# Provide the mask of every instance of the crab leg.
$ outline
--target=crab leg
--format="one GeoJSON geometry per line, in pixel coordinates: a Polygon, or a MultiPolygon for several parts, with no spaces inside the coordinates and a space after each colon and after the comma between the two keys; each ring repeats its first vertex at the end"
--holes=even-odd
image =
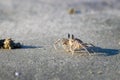
{"type": "Polygon", "coordinates": [[[86,49],[88,48],[84,47],[80,42],[80,46],[84,49],[85,49],[85,50],[90,56],[90,52],[86,49]]]}
{"type": "Polygon", "coordinates": [[[54,46],[55,49],[57,49],[56,44],[58,44],[59,41],[60,43],[61,39],[57,39],[59,40],[55,41],[54,46]]]}

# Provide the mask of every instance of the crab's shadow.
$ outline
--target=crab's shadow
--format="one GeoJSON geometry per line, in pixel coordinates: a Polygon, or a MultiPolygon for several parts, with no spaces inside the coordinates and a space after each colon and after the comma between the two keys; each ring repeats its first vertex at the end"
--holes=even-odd
{"type": "Polygon", "coordinates": [[[89,47],[87,48],[90,53],[95,53],[99,55],[109,56],[116,55],[120,53],[120,49],[114,49],[104,48],[93,46],[94,47],[89,47]]]}
{"type": "Polygon", "coordinates": [[[23,45],[22,44],[21,49],[32,49],[39,48],[43,48],[43,46],[37,46],[27,45],[23,45]]]}

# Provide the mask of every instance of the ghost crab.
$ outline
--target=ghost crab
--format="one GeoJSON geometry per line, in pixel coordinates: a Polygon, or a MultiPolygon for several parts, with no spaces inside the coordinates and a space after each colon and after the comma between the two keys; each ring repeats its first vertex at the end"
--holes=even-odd
{"type": "Polygon", "coordinates": [[[55,41],[54,46],[55,49],[57,49],[56,46],[58,43],[61,43],[64,50],[68,52],[71,52],[72,54],[72,56],[75,52],[84,50],[84,51],[88,53],[88,55],[91,55],[88,49],[86,48],[88,47],[95,46],[93,44],[89,43],[85,43],[81,40],[77,38],[76,39],[72,33],[71,37],[70,38],[70,34],[68,34],[68,38],[57,39],[59,40],[55,41]]]}

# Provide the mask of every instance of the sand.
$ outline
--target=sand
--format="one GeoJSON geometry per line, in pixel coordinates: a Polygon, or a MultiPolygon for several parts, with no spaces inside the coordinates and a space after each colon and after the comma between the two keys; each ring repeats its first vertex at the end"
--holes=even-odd
{"type": "Polygon", "coordinates": [[[12,37],[16,42],[21,42],[24,46],[20,49],[10,50],[6,50],[0,49],[0,80],[119,80],[120,76],[120,43],[119,45],[120,39],[120,7],[119,0],[92,0],[90,1],[84,0],[31,0],[0,0],[0,39],[12,37]],[[90,54],[96,54],[93,56],[80,56],[81,53],[77,53],[73,55],[64,51],[60,46],[58,50],[54,49],[53,45],[56,40],[60,38],[66,38],[68,33],[73,34],[78,38],[82,40],[87,43],[91,43],[95,45],[95,47],[91,49],[95,52],[90,54]],[[76,12],[70,16],[67,11],[71,8],[74,8],[76,12]]]}

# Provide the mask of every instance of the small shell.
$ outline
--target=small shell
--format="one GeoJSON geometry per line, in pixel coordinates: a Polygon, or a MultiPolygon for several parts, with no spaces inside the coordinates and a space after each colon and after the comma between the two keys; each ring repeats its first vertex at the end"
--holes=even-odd
{"type": "Polygon", "coordinates": [[[16,77],[20,75],[20,73],[19,72],[15,72],[15,75],[16,77]]]}

